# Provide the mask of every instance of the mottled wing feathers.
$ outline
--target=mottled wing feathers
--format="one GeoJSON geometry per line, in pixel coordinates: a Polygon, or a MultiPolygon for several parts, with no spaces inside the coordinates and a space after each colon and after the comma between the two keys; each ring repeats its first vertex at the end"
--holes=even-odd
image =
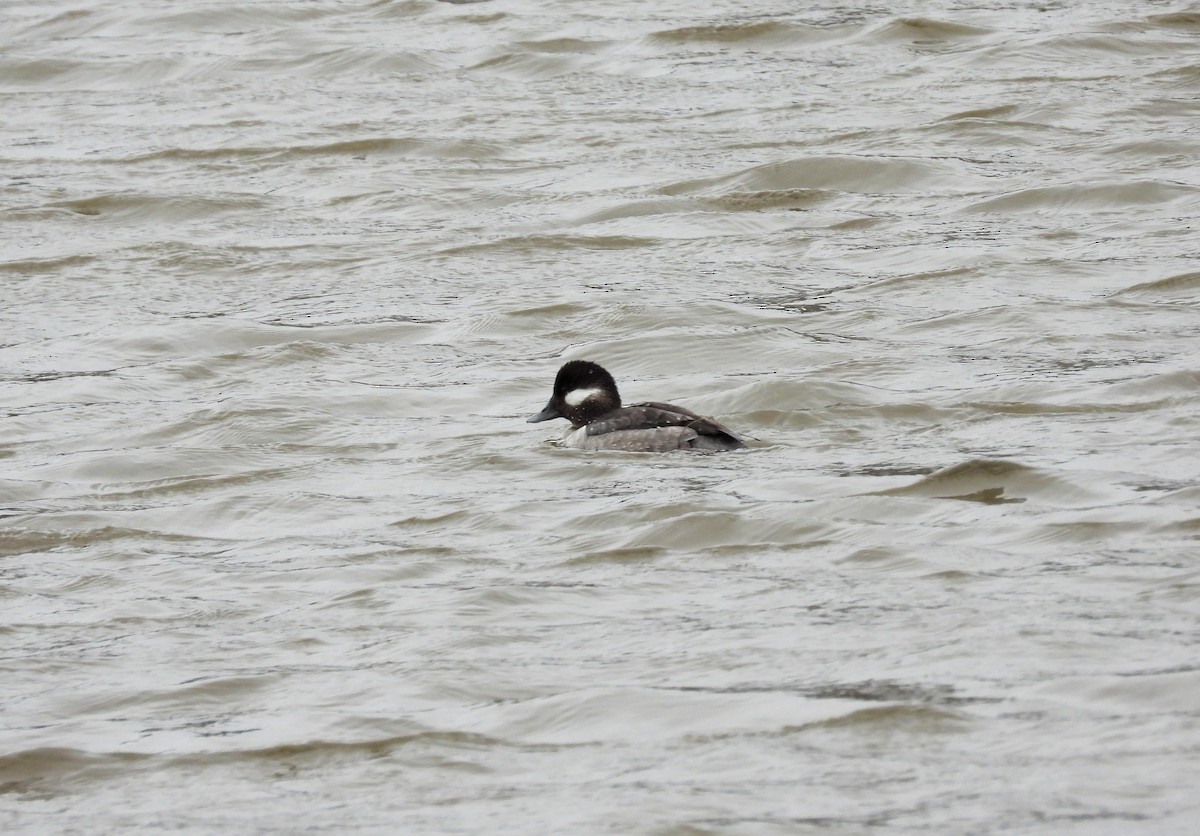
{"type": "Polygon", "coordinates": [[[700,435],[726,436],[730,439],[739,442],[745,442],[746,438],[730,429],[713,418],[699,415],[692,411],[680,406],[658,402],[647,402],[636,406],[650,407],[690,419],[678,422],[695,430],[700,435]]]}
{"type": "MultiPolygon", "coordinates": [[[[686,427],[699,436],[707,436],[720,439],[722,446],[733,447],[742,446],[744,439],[712,418],[701,416],[685,408],[659,402],[646,402],[632,405],[613,411],[586,426],[588,437],[619,432],[669,427],[686,427]]],[[[680,441],[691,440],[696,436],[690,436],[686,439],[681,436],[680,441]]]]}
{"type": "Polygon", "coordinates": [[[666,409],[660,404],[639,404],[612,411],[587,425],[587,435],[598,435],[627,430],[686,425],[697,417],[681,413],[675,410],[666,409]]]}
{"type": "Polygon", "coordinates": [[[692,419],[697,419],[703,417],[686,408],[671,404],[659,402],[643,402],[636,404],[628,405],[628,408],[644,407],[677,414],[682,416],[686,416],[692,419]]]}

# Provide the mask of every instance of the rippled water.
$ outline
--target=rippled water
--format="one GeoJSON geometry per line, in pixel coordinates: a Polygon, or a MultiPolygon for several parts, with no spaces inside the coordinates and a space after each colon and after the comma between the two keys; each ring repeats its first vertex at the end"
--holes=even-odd
{"type": "Polygon", "coordinates": [[[866,832],[1189,833],[1200,827],[1200,352],[1200,140],[1200,9],[1185,2],[994,3],[534,2],[9,2],[0,7],[0,395],[0,828],[7,832],[531,832],[755,833],[866,832]],[[547,443],[561,427],[526,424],[567,357],[604,362],[629,398],[677,401],[760,439],[752,451],[714,456],[579,453],[547,443]]]}

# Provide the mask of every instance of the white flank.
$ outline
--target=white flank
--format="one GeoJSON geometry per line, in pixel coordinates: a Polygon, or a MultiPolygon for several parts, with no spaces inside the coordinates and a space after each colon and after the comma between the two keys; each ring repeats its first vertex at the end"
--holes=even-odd
{"type": "Polygon", "coordinates": [[[592,396],[601,394],[603,390],[599,388],[589,388],[587,389],[576,389],[569,392],[564,396],[564,401],[571,406],[578,406],[592,396]]]}

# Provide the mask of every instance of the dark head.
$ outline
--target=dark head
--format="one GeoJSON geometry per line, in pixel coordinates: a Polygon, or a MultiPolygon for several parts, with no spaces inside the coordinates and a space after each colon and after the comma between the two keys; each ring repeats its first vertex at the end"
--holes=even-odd
{"type": "Polygon", "coordinates": [[[621,406],[620,397],[614,379],[602,366],[590,361],[574,360],[568,362],[561,367],[555,380],[552,396],[543,410],[527,419],[530,423],[565,417],[577,428],[621,406]]]}

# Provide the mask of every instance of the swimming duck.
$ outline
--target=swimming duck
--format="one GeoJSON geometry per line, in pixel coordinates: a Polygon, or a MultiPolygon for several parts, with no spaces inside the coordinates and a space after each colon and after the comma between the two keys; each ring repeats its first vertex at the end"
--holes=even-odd
{"type": "Polygon", "coordinates": [[[530,424],[565,417],[571,425],[564,434],[562,445],[587,450],[614,450],[638,452],[662,452],[678,450],[705,451],[724,451],[745,448],[745,438],[711,418],[701,416],[685,408],[661,402],[644,402],[623,407],[616,384],[611,374],[599,364],[584,360],[572,360],[562,365],[555,379],[552,396],[544,409],[526,419],[530,424]]]}

